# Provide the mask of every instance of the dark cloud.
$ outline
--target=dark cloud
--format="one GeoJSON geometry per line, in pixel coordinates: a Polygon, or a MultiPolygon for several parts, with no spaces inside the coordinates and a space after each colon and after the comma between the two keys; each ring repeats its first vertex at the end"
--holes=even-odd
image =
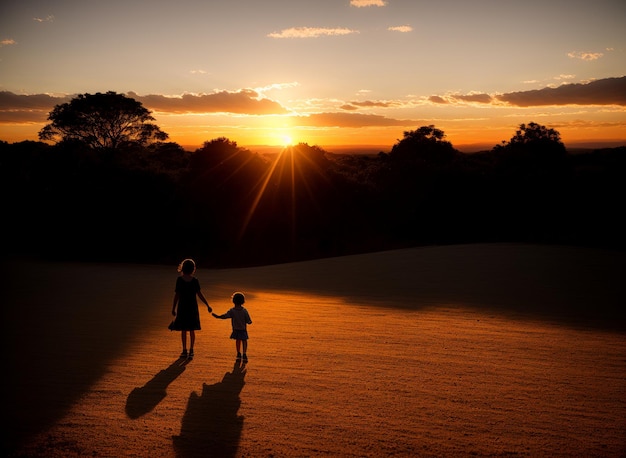
{"type": "Polygon", "coordinates": [[[493,98],[489,94],[479,93],[480,94],[460,95],[456,95],[452,98],[459,100],[466,102],[478,103],[487,104],[491,102],[493,98]]]}
{"type": "MultiPolygon", "coordinates": [[[[210,94],[195,95],[187,94],[180,97],[168,97],[161,95],[154,95],[140,96],[133,92],[129,92],[127,96],[139,101],[149,110],[170,113],[225,113],[259,115],[270,114],[285,114],[290,112],[277,102],[264,98],[259,98],[259,94],[255,91],[247,89],[235,92],[222,91],[210,94]]],[[[45,122],[50,111],[57,105],[69,102],[75,95],[59,97],[51,96],[46,94],[20,95],[6,91],[0,91],[0,122],[45,122]]]]}
{"type": "Polygon", "coordinates": [[[428,99],[430,102],[438,104],[447,104],[450,102],[444,98],[440,96],[430,96],[428,99]]]}
{"type": "Polygon", "coordinates": [[[51,96],[47,94],[21,95],[6,91],[0,91],[0,110],[43,110],[47,112],[51,111],[55,105],[67,102],[72,98],[68,96],[60,97],[51,96]]]}
{"type": "Polygon", "coordinates": [[[538,90],[523,91],[504,94],[494,97],[500,101],[505,102],[511,105],[522,107],[556,105],[626,105],[626,76],[621,77],[597,80],[586,84],[567,84],[554,88],[546,88],[538,90]]]}
{"type": "Polygon", "coordinates": [[[264,98],[259,98],[259,94],[255,90],[246,89],[234,92],[222,91],[209,94],[202,94],[198,95],[186,94],[179,97],[168,97],[161,95],[154,95],[140,96],[133,92],[128,93],[128,96],[140,101],[144,106],[150,110],[173,113],[225,113],[259,115],[274,114],[285,114],[290,112],[277,102],[264,98]]]}
{"type": "Polygon", "coordinates": [[[46,123],[49,112],[53,109],[55,105],[67,102],[72,98],[68,96],[57,97],[46,94],[25,95],[21,95],[6,91],[0,91],[0,123],[15,123],[19,124],[26,123],[46,123]]]}

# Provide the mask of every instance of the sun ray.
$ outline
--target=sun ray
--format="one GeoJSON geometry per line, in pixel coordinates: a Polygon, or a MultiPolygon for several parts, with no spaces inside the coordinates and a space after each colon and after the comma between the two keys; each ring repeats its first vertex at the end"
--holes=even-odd
{"type": "Polygon", "coordinates": [[[238,235],[239,241],[244,237],[255,215],[259,210],[265,194],[271,189],[273,197],[269,197],[268,203],[273,202],[274,204],[282,202],[281,214],[284,219],[282,228],[292,248],[296,246],[300,221],[298,205],[305,203],[311,205],[316,209],[321,212],[315,189],[315,183],[321,179],[328,180],[320,164],[311,153],[316,153],[315,148],[309,147],[306,143],[283,148],[279,154],[275,157],[266,173],[252,189],[256,190],[250,206],[246,214],[238,235]]]}

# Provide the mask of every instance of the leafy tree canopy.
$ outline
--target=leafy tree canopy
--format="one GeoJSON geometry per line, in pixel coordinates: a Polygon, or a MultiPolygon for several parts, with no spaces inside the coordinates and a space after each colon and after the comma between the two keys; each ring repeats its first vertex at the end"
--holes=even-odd
{"type": "Polygon", "coordinates": [[[561,141],[559,132],[551,128],[532,122],[528,124],[521,124],[515,134],[508,143],[504,141],[502,145],[497,145],[493,150],[502,151],[537,150],[549,150],[560,153],[565,154],[566,150],[564,145],[561,141]]]}
{"type": "Polygon", "coordinates": [[[446,162],[452,159],[456,155],[456,151],[450,142],[446,141],[444,132],[433,125],[423,126],[415,130],[404,132],[404,138],[398,141],[392,148],[389,156],[394,159],[407,160],[417,160],[432,163],[437,163],[446,162]]]}
{"type": "Polygon", "coordinates": [[[93,149],[102,150],[114,150],[130,144],[145,145],[155,141],[162,141],[168,139],[168,134],[151,122],[155,120],[147,109],[138,101],[112,91],[104,93],[91,94],[87,93],[78,95],[69,102],[55,106],[48,116],[49,123],[38,133],[41,140],[81,141],[93,149]]]}

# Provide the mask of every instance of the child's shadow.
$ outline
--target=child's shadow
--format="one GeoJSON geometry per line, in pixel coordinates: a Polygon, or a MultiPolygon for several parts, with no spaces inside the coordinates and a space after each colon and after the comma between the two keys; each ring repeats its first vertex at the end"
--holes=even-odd
{"type": "Polygon", "coordinates": [[[204,384],[200,397],[196,392],[191,392],[186,411],[183,417],[180,435],[173,437],[174,445],[177,457],[201,456],[232,457],[236,455],[243,426],[243,416],[239,416],[238,412],[241,402],[239,395],[244,385],[244,379],[246,371],[246,365],[237,361],[234,366],[232,372],[226,373],[221,382],[211,385],[204,384]]]}
{"type": "Polygon", "coordinates": [[[173,363],[167,368],[159,372],[149,381],[142,387],[134,388],[127,398],[126,407],[126,414],[132,419],[136,419],[146,414],[152,410],[165,398],[167,386],[183,373],[189,360],[180,358],[173,363]]]}

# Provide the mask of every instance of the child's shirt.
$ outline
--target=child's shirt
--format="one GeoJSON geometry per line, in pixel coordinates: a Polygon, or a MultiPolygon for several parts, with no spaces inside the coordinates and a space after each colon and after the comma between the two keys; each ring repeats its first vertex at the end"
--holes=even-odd
{"type": "Polygon", "coordinates": [[[247,309],[243,307],[239,308],[233,307],[223,316],[231,318],[232,330],[246,330],[246,324],[252,324],[252,322],[247,309]]]}

